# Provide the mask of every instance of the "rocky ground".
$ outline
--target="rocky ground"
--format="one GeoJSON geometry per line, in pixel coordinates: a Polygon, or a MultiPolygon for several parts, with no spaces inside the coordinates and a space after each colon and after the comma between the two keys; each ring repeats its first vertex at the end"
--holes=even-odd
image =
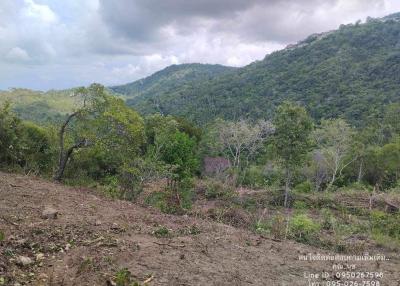
{"type": "MultiPolygon", "coordinates": [[[[126,201],[112,200],[99,196],[92,190],[67,187],[36,178],[4,173],[0,173],[0,285],[135,285],[181,285],[311,285],[304,276],[326,272],[332,273],[333,261],[300,261],[299,255],[325,253],[319,249],[289,241],[281,242],[256,235],[248,231],[194,217],[166,215],[156,210],[142,207],[126,201]]],[[[383,278],[379,278],[380,285],[400,285],[400,257],[398,253],[388,253],[378,249],[371,249],[369,254],[387,254],[388,261],[351,262],[357,272],[383,272],[383,278]]],[[[332,285],[379,285],[375,284],[348,284],[331,284],[332,285]]]]}

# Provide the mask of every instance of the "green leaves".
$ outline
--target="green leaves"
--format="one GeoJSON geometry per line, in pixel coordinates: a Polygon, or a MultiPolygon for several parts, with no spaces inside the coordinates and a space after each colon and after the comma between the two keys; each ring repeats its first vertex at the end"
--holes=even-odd
{"type": "Polygon", "coordinates": [[[303,107],[286,101],[285,103],[278,107],[274,121],[275,129],[274,137],[273,141],[278,154],[286,168],[293,168],[296,166],[300,166],[311,146],[310,136],[313,126],[311,119],[303,107]]]}

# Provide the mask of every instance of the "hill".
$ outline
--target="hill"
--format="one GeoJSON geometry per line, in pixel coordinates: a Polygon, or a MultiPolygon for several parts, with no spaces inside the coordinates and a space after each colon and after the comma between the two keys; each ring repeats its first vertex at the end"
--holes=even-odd
{"type": "Polygon", "coordinates": [[[234,119],[238,117],[264,118],[272,116],[275,106],[286,100],[292,100],[304,104],[315,119],[327,117],[343,117],[355,124],[360,124],[372,117],[379,116],[386,104],[400,101],[400,14],[394,14],[380,19],[368,19],[366,23],[343,25],[337,30],[325,33],[312,35],[300,42],[266,56],[264,59],[226,73],[214,73],[210,78],[180,82],[171,77],[173,84],[163,84],[161,74],[177,67],[171,67],[146,79],[150,84],[143,84],[139,89],[139,82],[131,83],[131,91],[125,87],[113,87],[113,91],[122,92],[126,95],[128,104],[146,114],[157,112],[184,116],[201,123],[205,123],[214,118],[219,117],[234,119]]]}
{"type": "Polygon", "coordinates": [[[9,102],[16,113],[19,117],[25,120],[34,121],[43,124],[56,121],[72,110],[77,103],[75,98],[71,96],[74,90],[52,90],[45,92],[19,88],[14,88],[6,91],[0,91],[0,106],[6,102],[9,102]]]}
{"type": "Polygon", "coordinates": [[[151,100],[156,106],[157,99],[171,96],[177,89],[184,93],[186,89],[196,82],[202,82],[210,80],[216,76],[228,73],[235,70],[235,68],[220,65],[198,64],[183,64],[179,65],[173,65],[155,73],[150,76],[125,85],[116,86],[110,87],[111,90],[117,93],[124,95],[129,105],[135,105],[136,99],[141,100],[151,100]]]}
{"type": "MultiPolygon", "coordinates": [[[[312,247],[288,241],[281,242],[262,237],[245,230],[189,216],[180,216],[168,215],[125,201],[107,199],[88,189],[76,189],[52,183],[36,178],[4,173],[0,172],[0,229],[4,233],[0,243],[0,274],[0,279],[8,285],[121,285],[130,285],[127,281],[150,281],[148,285],[309,285],[303,273],[319,273],[332,270],[333,261],[300,261],[297,256],[325,252],[312,247]]],[[[368,261],[364,262],[352,261],[358,271],[378,271],[376,264],[384,273],[383,278],[379,280],[382,285],[395,285],[400,279],[398,269],[399,262],[397,254],[392,253],[389,260],[377,263],[368,261]]],[[[371,256],[376,250],[369,249],[371,256]]]]}

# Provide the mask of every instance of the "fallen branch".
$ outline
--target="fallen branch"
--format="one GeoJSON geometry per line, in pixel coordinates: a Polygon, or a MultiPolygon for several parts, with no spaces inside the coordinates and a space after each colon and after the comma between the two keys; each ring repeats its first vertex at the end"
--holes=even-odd
{"type": "Polygon", "coordinates": [[[150,282],[154,279],[154,275],[151,275],[149,278],[144,281],[143,280],[143,284],[146,284],[150,282]]]}
{"type": "Polygon", "coordinates": [[[177,244],[165,243],[153,242],[153,243],[158,245],[162,245],[165,246],[163,245],[174,247],[185,247],[185,245],[183,244],[175,245],[177,244]]]}

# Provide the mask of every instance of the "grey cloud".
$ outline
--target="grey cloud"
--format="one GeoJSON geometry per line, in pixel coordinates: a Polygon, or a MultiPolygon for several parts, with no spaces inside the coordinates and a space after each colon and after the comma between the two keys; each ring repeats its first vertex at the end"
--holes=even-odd
{"type": "Polygon", "coordinates": [[[148,75],[170,64],[190,62],[213,63],[241,66],[262,58],[268,53],[302,39],[311,33],[327,31],[337,27],[342,23],[354,22],[367,16],[379,17],[400,10],[400,1],[394,0],[84,0],[55,1],[51,0],[0,0],[0,89],[12,86],[34,87],[39,89],[62,88],[86,84],[94,81],[106,84],[116,84],[128,82],[148,75]]]}

